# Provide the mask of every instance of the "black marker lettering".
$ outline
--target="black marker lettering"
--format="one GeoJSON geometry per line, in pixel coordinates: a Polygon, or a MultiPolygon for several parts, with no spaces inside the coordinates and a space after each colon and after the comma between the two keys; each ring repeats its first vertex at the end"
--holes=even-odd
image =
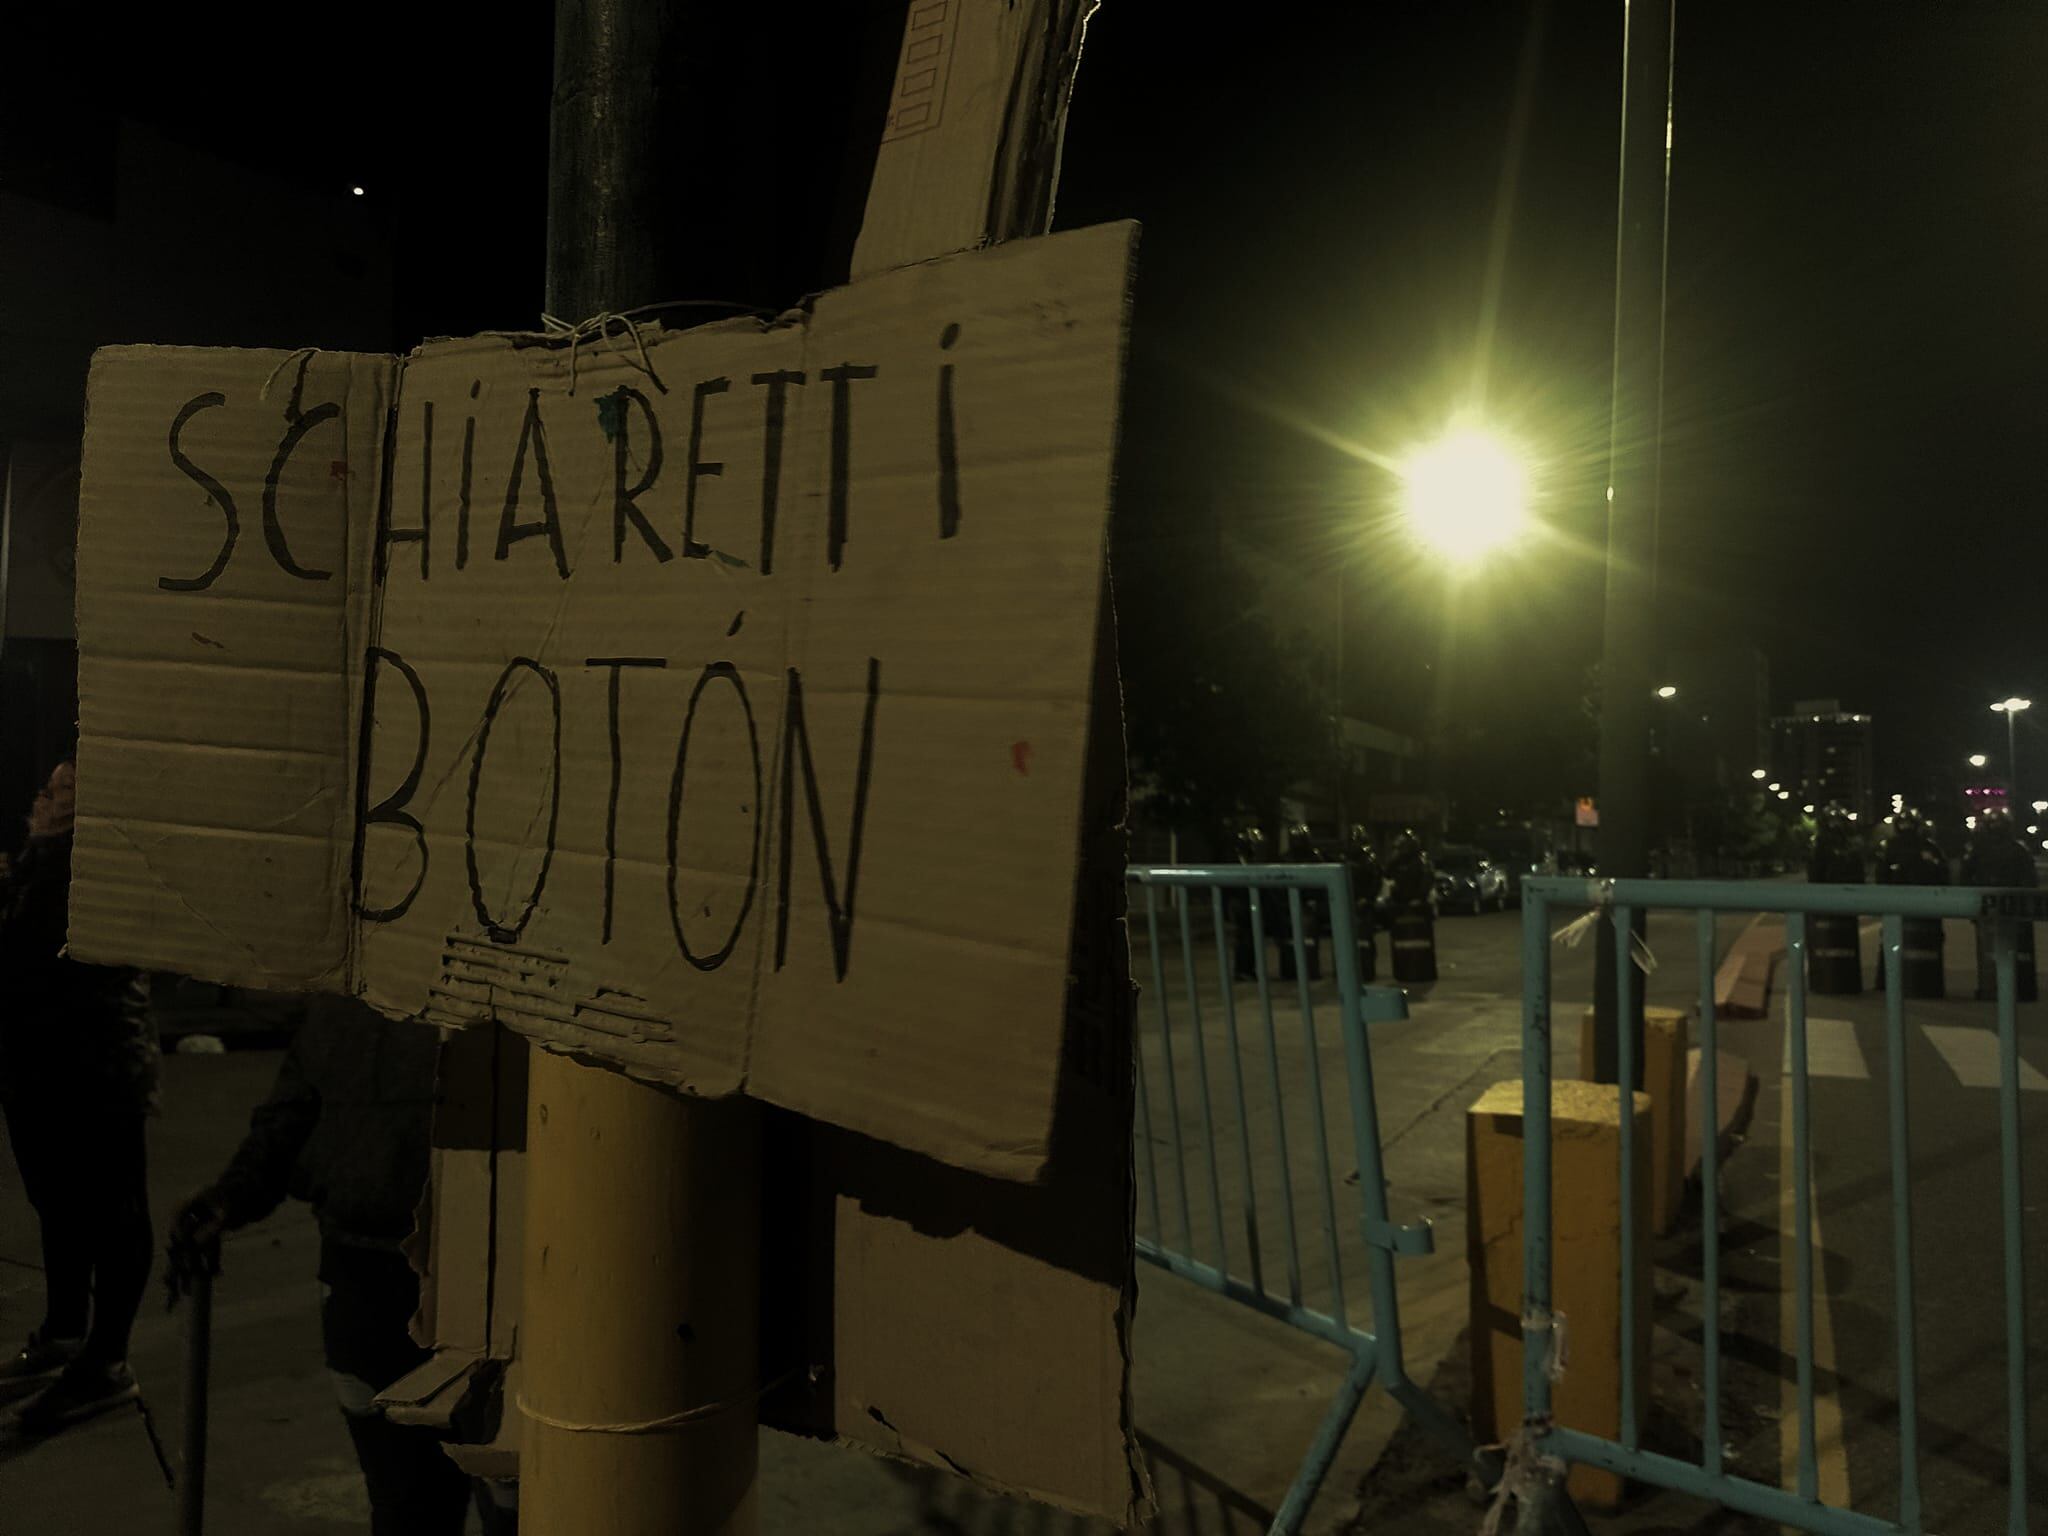
{"type": "Polygon", "coordinates": [[[681,731],[671,787],[668,829],[668,888],[670,917],[679,948],[685,959],[699,970],[712,971],[724,964],[736,946],[752,907],[759,881],[762,768],[757,730],[744,682],[731,662],[716,662],[705,666],[691,694],[681,731]],[[754,788],[749,804],[753,817],[748,878],[740,909],[721,948],[706,956],[695,954],[684,932],[678,904],[679,837],[689,745],[697,709],[703,693],[714,679],[723,679],[735,690],[744,716],[753,766],[754,788]]]}
{"type": "Polygon", "coordinates": [[[653,486],[662,467],[663,449],[660,425],[646,397],[635,389],[621,385],[614,393],[618,415],[613,441],[614,564],[622,563],[627,524],[629,520],[661,564],[673,559],[673,552],[637,507],[637,498],[653,486]],[[626,483],[630,436],[627,402],[637,404],[645,420],[648,434],[647,463],[637,482],[629,488],[626,483]]]}
{"type": "Polygon", "coordinates": [[[828,525],[828,559],[831,570],[841,569],[848,522],[848,484],[850,468],[850,381],[875,378],[877,366],[848,363],[821,370],[820,378],[832,384],[832,407],[828,525]]]}
{"type": "Polygon", "coordinates": [[[802,679],[796,668],[789,668],[783,734],[779,884],[775,966],[779,971],[784,965],[789,922],[794,810],[794,772],[800,752],[806,800],[830,928],[837,979],[843,980],[848,969],[865,811],[872,768],[874,724],[879,688],[879,661],[871,657],[868,662],[867,699],[857,764],[843,899],[835,882],[823,806],[812,759],[803,710],[802,679]]]}
{"type": "MultiPolygon", "coordinates": [[[[939,374],[937,420],[939,535],[943,540],[957,535],[960,518],[957,435],[953,388],[955,365],[949,361],[941,366],[939,374]]],[[[950,349],[958,339],[960,326],[952,323],[942,333],[940,344],[942,350],[950,349]]]]}
{"type": "Polygon", "coordinates": [[[805,384],[806,375],[800,370],[775,370],[751,375],[752,384],[766,386],[764,433],[764,457],[760,553],[760,569],[763,576],[772,574],[774,541],[779,499],[779,485],[787,408],[788,386],[805,384]]]}
{"type": "Polygon", "coordinates": [[[383,923],[403,917],[422,887],[427,872],[429,852],[421,821],[406,809],[419,786],[429,749],[430,713],[427,693],[416,671],[397,653],[375,645],[366,651],[358,747],[357,817],[352,854],[351,897],[353,910],[365,921],[383,923]],[[417,743],[412,761],[399,787],[373,807],[364,808],[368,797],[378,672],[386,663],[397,670],[410,689],[417,717],[417,743]],[[410,829],[418,855],[418,869],[412,885],[397,902],[382,908],[368,908],[363,903],[364,860],[369,826],[390,823],[410,829]]]}
{"type": "Polygon", "coordinates": [[[387,569],[389,546],[416,541],[420,546],[420,572],[423,582],[429,577],[429,541],[432,506],[432,464],[434,403],[428,400],[422,406],[421,446],[420,521],[416,527],[391,527],[388,520],[389,497],[383,499],[384,505],[380,525],[375,567],[376,576],[381,579],[387,569]]]}
{"type": "Polygon", "coordinates": [[[546,536],[560,577],[566,580],[569,574],[563,544],[543,422],[538,407],[539,388],[531,388],[509,477],[494,559],[504,562],[513,544],[528,537],[546,536]],[[516,519],[529,449],[531,453],[543,512],[539,521],[519,523],[516,519]]]}
{"type": "MultiPolygon", "coordinates": [[[[469,537],[476,419],[473,413],[465,419],[459,483],[455,569],[460,570],[466,568],[469,552],[469,537]]],[[[480,381],[474,381],[469,394],[474,400],[479,393],[480,381]]]]}
{"type": "Polygon", "coordinates": [[[664,658],[638,657],[598,657],[587,659],[585,666],[608,668],[610,775],[606,815],[601,942],[608,944],[612,936],[616,850],[617,814],[621,783],[620,699],[620,670],[625,667],[664,668],[668,664],[664,658]]]}
{"type": "Polygon", "coordinates": [[[298,407],[299,393],[304,381],[304,366],[287,411],[287,426],[264,481],[262,501],[262,519],[266,543],[274,561],[287,574],[302,580],[323,581],[332,578],[332,571],[300,567],[289,548],[279,519],[277,505],[280,480],[286,464],[302,440],[319,424],[342,415],[339,403],[325,402],[301,413],[298,407]]]}
{"type": "Polygon", "coordinates": [[[223,538],[211,565],[200,576],[192,578],[158,577],[159,589],[170,591],[201,591],[210,587],[228,564],[239,534],[239,515],[232,496],[218,480],[186,456],[181,447],[181,434],[190,419],[201,411],[226,405],[226,397],[218,392],[207,392],[190,399],[176,414],[168,432],[168,454],[174,466],[207,494],[209,503],[219,509],[225,521],[223,538]]]}
{"type": "Polygon", "coordinates": [[[686,557],[700,559],[709,556],[709,546],[693,539],[698,478],[722,476],[724,465],[722,461],[702,461],[701,452],[705,400],[708,396],[723,393],[729,388],[730,379],[719,377],[698,382],[694,388],[690,431],[683,536],[683,552],[686,557]]]}
{"type": "Polygon", "coordinates": [[[560,688],[554,671],[529,658],[519,657],[510,661],[500,674],[487,703],[475,745],[469,782],[465,826],[465,853],[469,886],[476,915],[488,937],[501,945],[515,942],[532,916],[543,893],[555,846],[561,798],[560,770],[562,718],[560,688]],[[545,844],[540,867],[516,921],[506,925],[491,916],[485,903],[476,853],[476,816],[483,768],[494,721],[510,693],[514,673],[525,669],[541,679],[549,694],[552,724],[552,746],[549,770],[549,810],[545,844]]]}

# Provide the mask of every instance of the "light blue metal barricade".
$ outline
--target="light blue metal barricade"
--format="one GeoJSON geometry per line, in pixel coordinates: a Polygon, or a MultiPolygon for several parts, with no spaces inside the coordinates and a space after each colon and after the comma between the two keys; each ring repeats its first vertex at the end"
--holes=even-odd
{"type": "Polygon", "coordinates": [[[1456,1457],[1484,1475],[1489,1470],[1458,1423],[1408,1378],[1402,1356],[1394,1267],[1397,1254],[1430,1252],[1429,1226],[1396,1227],[1388,1216],[1367,1025],[1374,1019],[1407,1016],[1399,990],[1360,985],[1350,874],[1341,864],[1133,868],[1132,923],[1142,998],[1137,1033],[1137,1134],[1142,1185],[1137,1252],[1145,1260],[1347,1352],[1350,1367],[1270,1527],[1277,1534],[1298,1532],[1366,1391],[1377,1383],[1456,1457]],[[1318,1037],[1318,997],[1341,1033],[1346,1083],[1337,1113],[1348,1111],[1357,1174],[1359,1235],[1370,1307],[1369,1327],[1353,1316],[1357,1295],[1347,1296],[1326,1088],[1318,1037]],[[1291,952],[1293,979],[1277,998],[1268,950],[1276,943],[1291,952]],[[1326,935],[1331,953],[1327,981],[1311,983],[1312,948],[1326,935]],[[1302,1236],[1320,1232],[1322,1251],[1305,1267],[1302,1236]],[[1240,1006],[1257,1019],[1249,1043],[1239,1025],[1240,1006]],[[1235,979],[1239,959],[1250,959],[1251,975],[1235,979]],[[1248,927],[1252,943],[1241,951],[1235,937],[1248,927]],[[1225,1070],[1212,1079],[1211,1056],[1220,1056],[1225,1070]]]}
{"type": "MultiPolygon", "coordinates": [[[[2048,892],[1900,886],[1800,886],[1759,882],[1602,881],[1551,877],[1524,880],[1524,1422],[1510,1465],[1537,1474],[1551,1460],[1600,1467],[1639,1482],[1695,1495],[1757,1518],[1828,1536],[1921,1536],[1920,1485],[1905,1010],[1900,977],[1905,923],[1912,918],[1985,918],[1994,928],[2009,1452],[2008,1532],[2026,1532],[2027,1467],[2026,1327],[2014,934],[2017,922],[2048,917],[2048,892]],[[1700,1124],[1716,1125],[1715,919],[1719,913],[1785,913],[1789,1104],[1794,1174],[1797,1454],[1796,1490],[1782,1489],[1728,1472],[1723,1454],[1720,1253],[1716,1136],[1701,1135],[1704,1351],[1702,1459],[1696,1464],[1646,1450],[1637,1442],[1634,1240],[1625,1225],[1621,1243],[1622,1436],[1614,1442],[1552,1424],[1551,936],[1557,918],[1588,909],[1627,936],[1637,915],[1655,910],[1696,912],[1700,970],[1700,1124]],[[1887,1084],[1898,1382],[1899,1517],[1895,1523],[1820,1502],[1815,1417],[1812,1218],[1806,994],[1807,919],[1816,913],[1880,917],[1885,956],[1887,1084]]],[[[1632,1146],[1638,1133],[1632,1094],[1619,1094],[1620,1206],[1625,1224],[1635,1216],[1632,1146]]],[[[1537,1529],[1570,1511],[1553,1478],[1531,1477],[1520,1529],[1537,1529]]],[[[1615,944],[1617,996],[1625,1013],[1639,981],[1630,943],[1615,944]]],[[[1635,1082],[1634,1041],[1622,1030],[1618,1077],[1635,1082]]]]}

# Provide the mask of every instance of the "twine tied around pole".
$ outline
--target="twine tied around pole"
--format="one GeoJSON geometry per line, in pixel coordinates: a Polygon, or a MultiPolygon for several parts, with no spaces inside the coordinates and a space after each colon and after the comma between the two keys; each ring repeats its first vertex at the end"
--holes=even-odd
{"type": "Polygon", "coordinates": [[[620,1435],[640,1435],[657,1433],[705,1421],[754,1403],[800,1376],[814,1384],[822,1378],[822,1368],[798,1366],[784,1372],[742,1393],[649,1420],[614,1422],[587,1422],[560,1418],[534,1408],[522,1394],[515,1394],[515,1404],[524,1416],[548,1428],[573,1433],[620,1435]]]}

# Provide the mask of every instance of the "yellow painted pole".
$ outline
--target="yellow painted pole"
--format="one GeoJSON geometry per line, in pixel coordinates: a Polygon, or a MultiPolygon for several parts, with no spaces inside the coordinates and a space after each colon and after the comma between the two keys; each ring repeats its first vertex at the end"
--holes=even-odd
{"type": "Polygon", "coordinates": [[[524,1415],[519,1522],[526,1536],[749,1536],[756,1528],[760,1118],[747,1100],[694,1100],[536,1048],[529,1083],[523,1298],[516,1369],[518,1410],[524,1415]]]}

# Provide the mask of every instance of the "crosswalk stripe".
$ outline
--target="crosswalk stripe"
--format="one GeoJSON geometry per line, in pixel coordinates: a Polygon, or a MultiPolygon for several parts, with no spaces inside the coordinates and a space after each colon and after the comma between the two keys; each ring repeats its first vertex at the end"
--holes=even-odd
{"type": "MultiPolygon", "coordinates": [[[[1977,1027],[1922,1025],[1922,1031],[1939,1052],[1962,1086],[1966,1088],[1996,1088],[2000,1082],[1998,1037],[1995,1031],[1977,1027]]],[[[2020,1086],[2023,1091],[2048,1091],[2048,1078],[2023,1060],[2018,1065],[2020,1086]]]]}
{"type": "MultiPolygon", "coordinates": [[[[1854,1022],[1847,1020],[1809,1016],[1807,1020],[1807,1061],[1809,1078],[1868,1080],[1869,1071],[1858,1041],[1854,1022]]],[[[1788,1077],[1792,1071],[1792,1034],[1789,1022],[1785,1031],[1780,1071],[1788,1077]]]]}

